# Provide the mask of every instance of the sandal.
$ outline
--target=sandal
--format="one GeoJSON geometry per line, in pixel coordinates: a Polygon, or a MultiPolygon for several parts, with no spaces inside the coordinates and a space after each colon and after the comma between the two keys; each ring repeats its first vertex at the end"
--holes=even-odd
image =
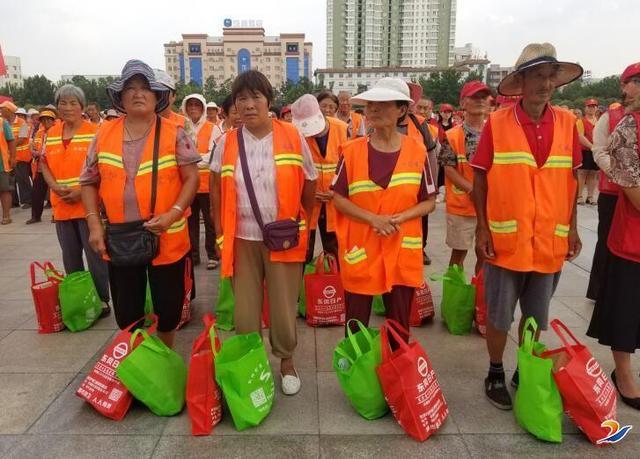
{"type": "Polygon", "coordinates": [[[3,218],[1,222],[0,223],[2,225],[7,225],[12,223],[12,219],[10,218],[3,218]]]}
{"type": "Polygon", "coordinates": [[[218,260],[213,259],[209,259],[207,265],[207,270],[214,270],[218,267],[219,263],[218,260]]]}

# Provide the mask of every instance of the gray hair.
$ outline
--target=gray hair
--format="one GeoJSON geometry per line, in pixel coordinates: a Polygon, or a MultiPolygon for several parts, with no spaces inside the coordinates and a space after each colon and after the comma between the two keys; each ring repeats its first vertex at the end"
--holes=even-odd
{"type": "Polygon", "coordinates": [[[79,102],[83,110],[86,106],[86,99],[83,90],[79,87],[72,84],[66,84],[57,89],[54,96],[54,103],[56,107],[57,107],[61,98],[66,98],[73,97],[79,102]]]}

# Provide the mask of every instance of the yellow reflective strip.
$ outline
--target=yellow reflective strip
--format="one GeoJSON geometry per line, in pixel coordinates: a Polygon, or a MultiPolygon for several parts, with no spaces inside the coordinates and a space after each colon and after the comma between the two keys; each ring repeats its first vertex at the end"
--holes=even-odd
{"type": "Polygon", "coordinates": [[[63,179],[57,179],[56,182],[57,184],[70,186],[79,185],[79,183],[80,177],[73,177],[75,178],[63,179]]]}
{"type": "Polygon", "coordinates": [[[170,234],[176,233],[182,231],[186,226],[186,220],[187,219],[183,218],[173,224],[167,229],[167,233],[170,234]]]}
{"type": "Polygon", "coordinates": [[[16,147],[16,151],[19,151],[26,150],[30,147],[28,146],[30,145],[26,144],[24,145],[23,145],[16,147]]]}
{"type": "Polygon", "coordinates": [[[557,224],[555,230],[554,234],[557,236],[562,237],[568,237],[569,232],[570,230],[570,226],[568,225],[557,224]]]}
{"type": "Polygon", "coordinates": [[[118,157],[118,159],[107,156],[105,157],[98,156],[98,164],[104,164],[109,165],[123,169],[124,167],[122,161],[118,157]]]}
{"type": "Polygon", "coordinates": [[[122,162],[122,157],[118,155],[112,153],[106,152],[98,152],[97,156],[99,157],[97,158],[106,158],[114,160],[120,162],[122,162]]]}
{"type": "Polygon", "coordinates": [[[322,172],[324,173],[335,172],[337,165],[338,164],[333,164],[315,163],[314,165],[317,170],[322,172]]]}
{"type": "Polygon", "coordinates": [[[363,192],[367,192],[378,191],[382,189],[371,180],[364,180],[362,181],[357,181],[350,184],[348,188],[349,195],[352,195],[363,192]]]}
{"type": "Polygon", "coordinates": [[[513,233],[517,232],[517,220],[510,220],[508,221],[489,221],[489,226],[491,231],[497,233],[501,233],[505,234],[508,233],[513,233]]]}
{"type": "Polygon", "coordinates": [[[454,185],[452,185],[452,190],[454,194],[460,194],[458,195],[466,194],[466,192],[465,191],[458,188],[454,185]]]}
{"type": "Polygon", "coordinates": [[[355,251],[350,252],[346,253],[345,254],[343,258],[347,263],[352,265],[362,261],[366,259],[367,257],[366,252],[364,248],[362,248],[355,251]]]}
{"type": "MultiPolygon", "coordinates": [[[[158,161],[158,170],[162,170],[170,167],[177,166],[177,162],[174,155],[165,155],[167,156],[160,157],[158,161]]],[[[153,168],[153,161],[148,161],[141,164],[138,170],[137,176],[145,175],[152,172],[153,168]]]]}
{"type": "Polygon", "coordinates": [[[46,142],[46,145],[49,146],[59,145],[62,144],[62,140],[60,138],[59,140],[51,139],[48,138],[46,142]]]}
{"type": "Polygon", "coordinates": [[[546,168],[573,168],[573,157],[562,156],[552,155],[548,157],[547,161],[543,167],[546,168]]]}
{"type": "Polygon", "coordinates": [[[402,238],[401,246],[402,248],[415,249],[421,249],[422,247],[422,238],[420,237],[412,237],[406,236],[402,238]]]}
{"type": "Polygon", "coordinates": [[[531,153],[527,152],[494,152],[494,157],[493,164],[507,165],[520,164],[528,165],[538,167],[534,157],[531,153]]]}
{"type": "Polygon", "coordinates": [[[233,171],[225,171],[221,173],[221,177],[233,177],[233,171]]]}
{"type": "Polygon", "coordinates": [[[299,220],[299,229],[301,230],[305,230],[306,228],[306,222],[305,220],[301,220],[300,222],[299,220]]]}
{"type": "Polygon", "coordinates": [[[403,173],[393,174],[390,181],[388,186],[391,187],[408,184],[409,185],[416,185],[414,184],[420,185],[422,178],[422,174],[414,172],[403,173]]]}
{"type": "Polygon", "coordinates": [[[459,155],[455,157],[457,158],[458,163],[467,163],[468,161],[465,155],[459,155]]]}
{"type": "Polygon", "coordinates": [[[278,154],[274,155],[275,164],[279,166],[286,165],[303,166],[303,160],[302,155],[291,153],[293,154],[278,154]]]}

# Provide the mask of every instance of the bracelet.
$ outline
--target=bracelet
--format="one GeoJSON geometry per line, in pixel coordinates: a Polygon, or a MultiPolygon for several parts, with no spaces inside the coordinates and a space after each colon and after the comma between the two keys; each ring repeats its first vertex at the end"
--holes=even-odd
{"type": "Polygon", "coordinates": [[[184,209],[178,205],[176,204],[172,206],[172,209],[174,209],[180,212],[181,214],[184,213],[184,209]]]}
{"type": "Polygon", "coordinates": [[[90,212],[85,215],[85,220],[88,220],[89,217],[94,215],[99,217],[99,214],[96,212],[90,212]]]}

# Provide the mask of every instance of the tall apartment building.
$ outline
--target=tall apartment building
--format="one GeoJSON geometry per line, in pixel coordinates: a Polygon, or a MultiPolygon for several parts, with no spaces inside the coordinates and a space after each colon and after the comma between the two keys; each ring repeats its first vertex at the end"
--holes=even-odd
{"type": "Polygon", "coordinates": [[[265,31],[260,21],[237,21],[225,20],[223,35],[215,37],[204,34],[182,34],[182,40],[178,42],[173,41],[164,45],[166,70],[176,81],[187,82],[193,81],[202,86],[211,75],[218,85],[228,79],[233,79],[237,74],[250,69],[258,70],[265,74],[274,86],[278,86],[288,80],[298,82],[301,77],[312,78],[312,42],[305,42],[305,33],[282,33],[278,36],[265,36],[265,31]]]}
{"type": "Polygon", "coordinates": [[[446,67],[453,64],[453,48],[455,40],[456,0],[327,0],[327,68],[373,67],[446,67]]]}
{"type": "Polygon", "coordinates": [[[6,75],[0,75],[0,87],[10,84],[22,87],[23,83],[23,77],[21,67],[21,61],[20,57],[14,56],[8,56],[4,55],[4,61],[6,69],[6,75]]]}

